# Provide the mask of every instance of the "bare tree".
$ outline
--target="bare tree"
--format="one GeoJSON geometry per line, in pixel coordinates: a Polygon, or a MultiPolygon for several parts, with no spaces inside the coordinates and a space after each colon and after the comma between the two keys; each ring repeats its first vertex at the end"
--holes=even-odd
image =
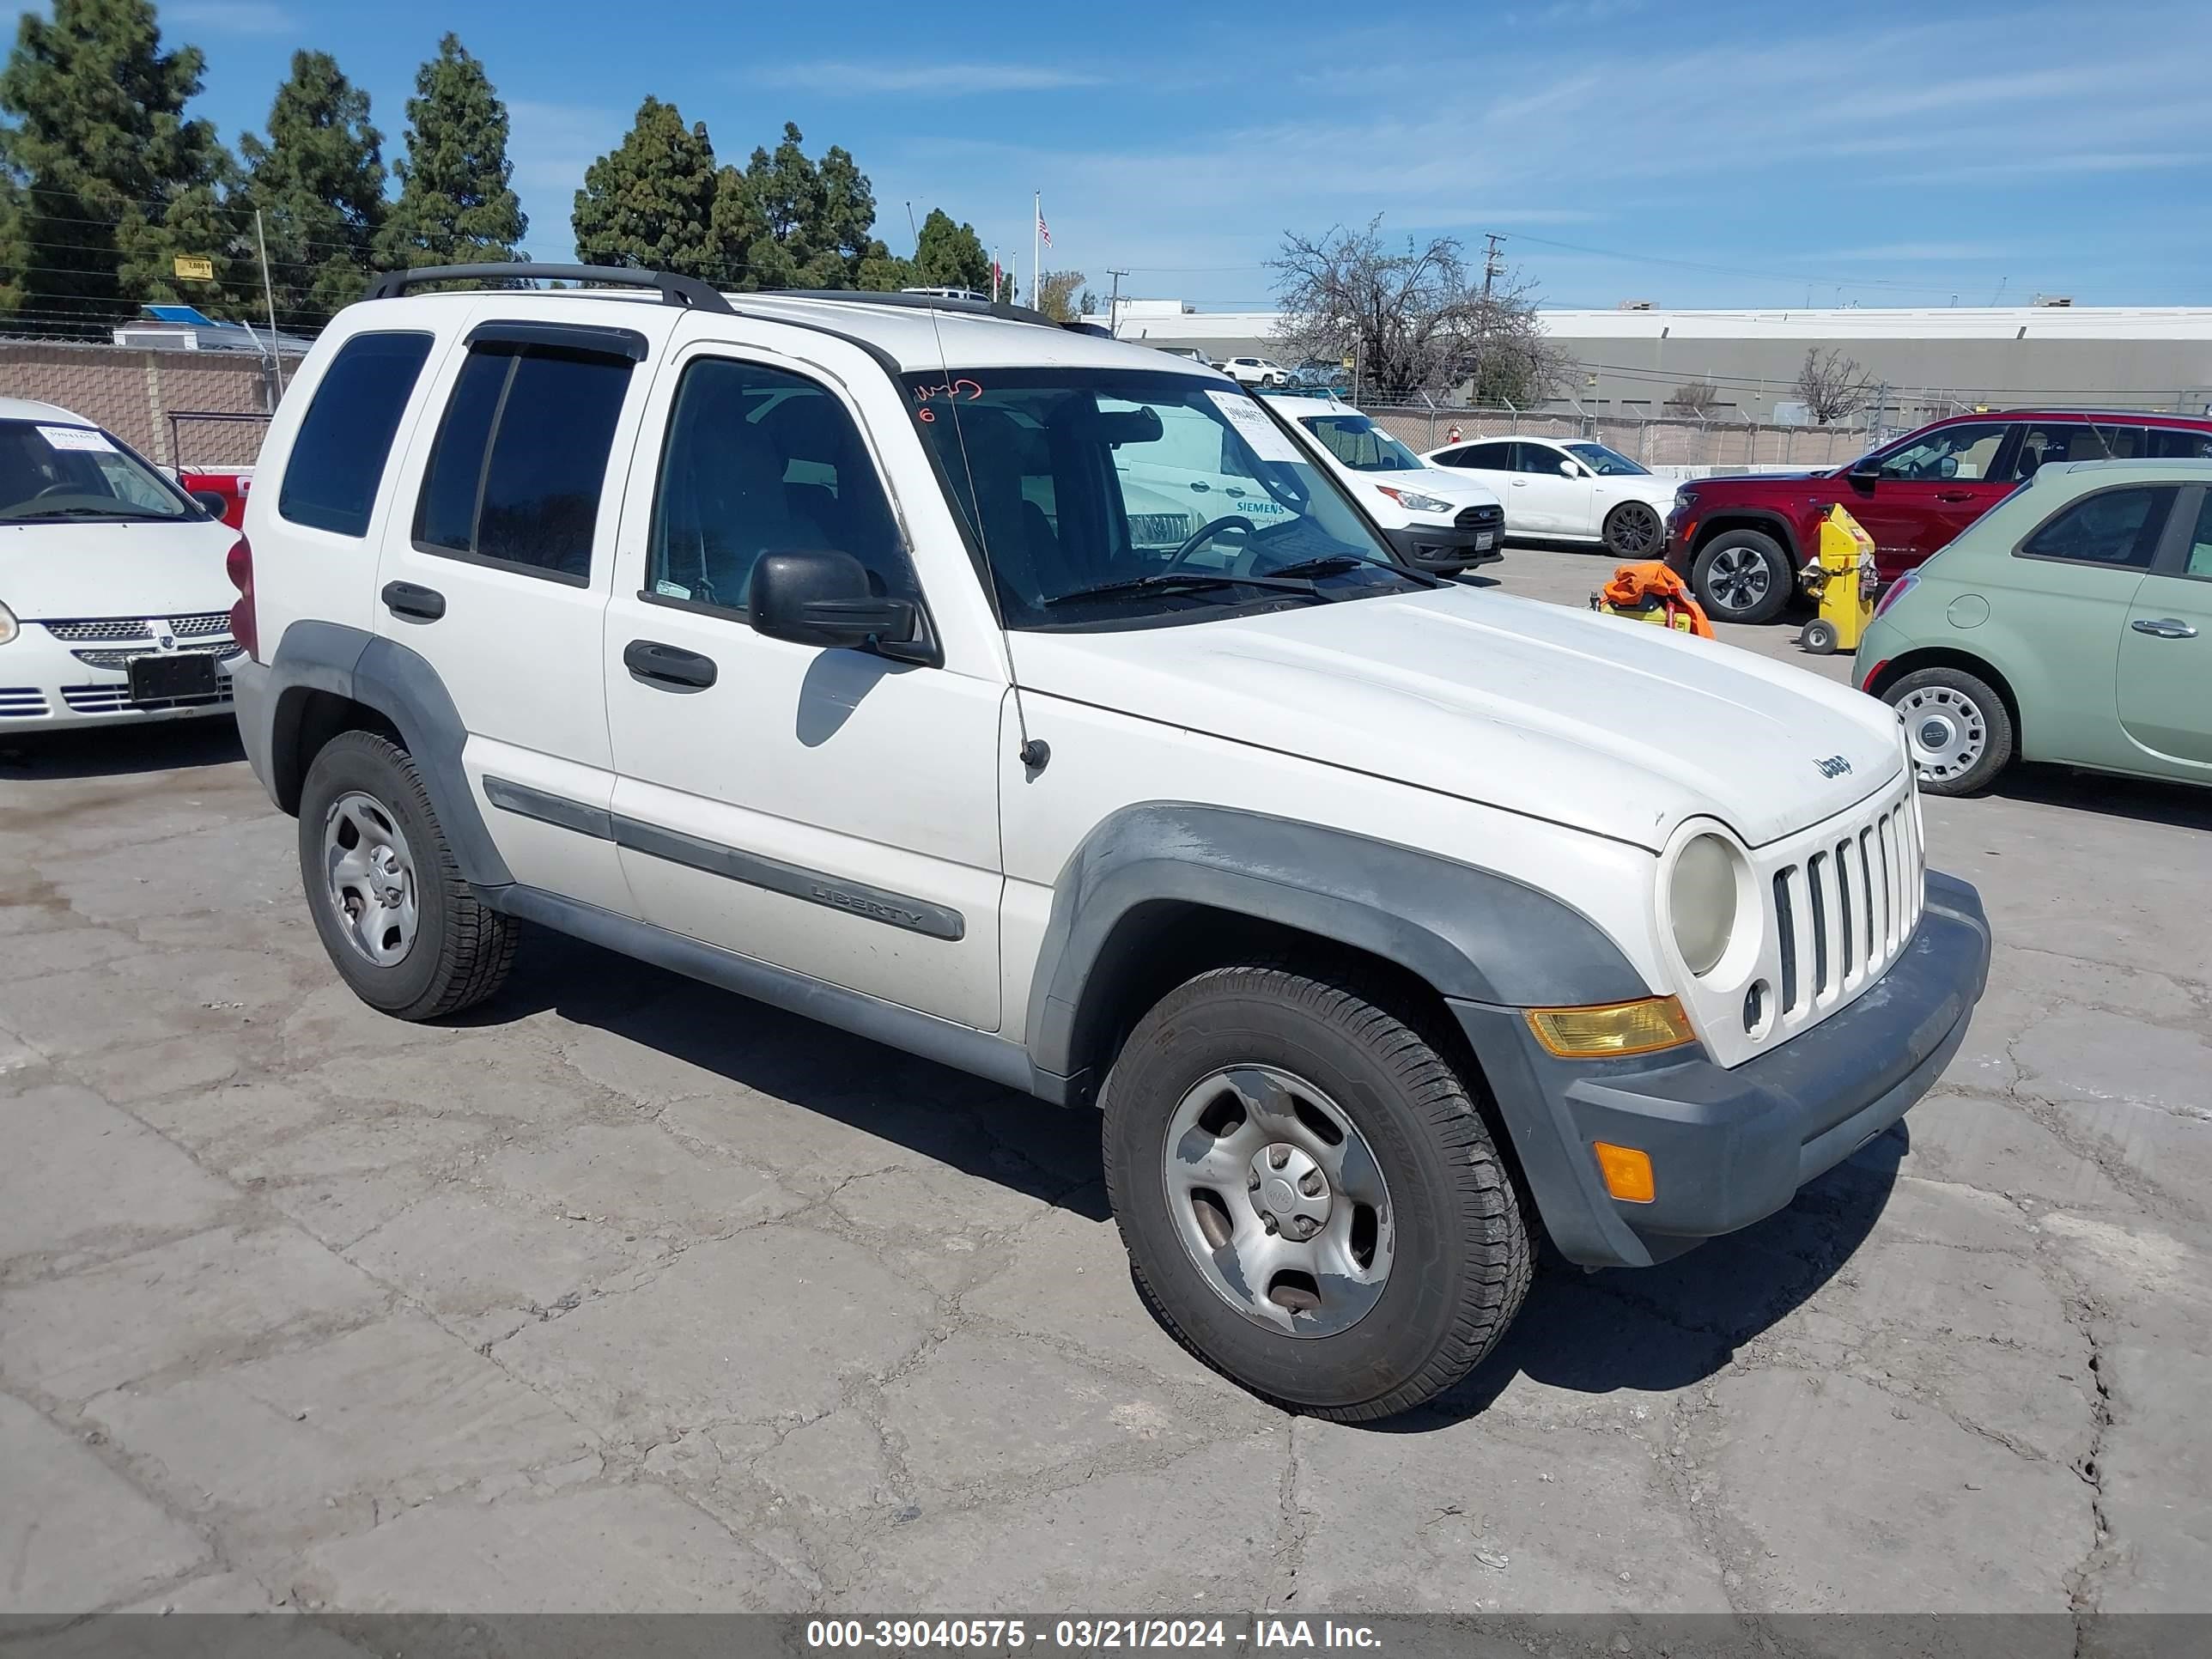
{"type": "Polygon", "coordinates": [[[1665,405],[1668,410],[1694,416],[1709,416],[1720,406],[1722,400],[1717,388],[1708,382],[1695,381],[1680,384],[1665,398],[1665,405]]]}
{"type": "Polygon", "coordinates": [[[1359,384],[1383,400],[1467,384],[1476,404],[1536,402],[1549,395],[1564,366],[1564,357],[1544,333],[1535,315],[1534,285],[1514,276],[1487,287],[1471,278],[1459,240],[1438,236],[1424,246],[1409,237],[1401,250],[1385,244],[1379,216],[1359,232],[1336,227],[1318,238],[1286,232],[1279,256],[1270,263],[1285,314],[1274,337],[1283,351],[1295,359],[1357,359],[1359,384]]]}
{"type": "Polygon", "coordinates": [[[1057,322],[1073,321],[1079,314],[1075,304],[1076,294],[1085,282],[1084,273],[1073,270],[1048,270],[1039,276],[1036,294],[1032,297],[1035,308],[1057,322]]]}
{"type": "Polygon", "coordinates": [[[1810,348],[1796,383],[1796,390],[1817,423],[1825,425],[1865,408],[1872,381],[1858,363],[1833,348],[1824,350],[1810,348]]]}

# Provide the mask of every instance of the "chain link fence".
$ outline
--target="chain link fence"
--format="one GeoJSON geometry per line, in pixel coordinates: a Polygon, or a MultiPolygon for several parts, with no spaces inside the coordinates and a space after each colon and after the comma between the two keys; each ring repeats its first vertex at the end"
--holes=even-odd
{"type": "Polygon", "coordinates": [[[1387,406],[1367,402],[1360,406],[1375,422],[1419,453],[1451,443],[1455,428],[1461,442],[1506,435],[1595,441],[1654,470],[1783,470],[1841,465],[1881,441],[1891,432],[1866,424],[1808,425],[1766,424],[1691,415],[1642,416],[1553,413],[1421,404],[1387,406]]]}

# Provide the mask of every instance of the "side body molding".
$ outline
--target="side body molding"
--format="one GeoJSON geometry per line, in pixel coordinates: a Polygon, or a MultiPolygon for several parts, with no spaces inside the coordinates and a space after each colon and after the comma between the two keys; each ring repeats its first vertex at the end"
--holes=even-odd
{"type": "Polygon", "coordinates": [[[295,811],[302,779],[295,759],[300,727],[314,691],[328,692],[374,708],[397,728],[425,779],[437,814],[465,878],[483,888],[504,886],[513,879],[484,824],[461,763],[466,729],[435,671],[423,657],[394,641],[337,623],[301,620],[287,628],[270,666],[263,702],[270,725],[264,753],[270,769],[266,782],[279,805],[295,811]]]}
{"type": "Polygon", "coordinates": [[[1055,1093],[1086,1098],[1096,1082],[1080,1076],[1097,1052],[1101,998],[1085,994],[1098,975],[1114,976],[1146,934],[1139,918],[1149,906],[1200,906],[1295,927],[1402,964],[1445,997],[1502,1006],[1559,1006],[1629,1000],[1650,994],[1641,976],[1595,923],[1562,901],[1506,875],[1396,844],[1269,815],[1182,802],[1152,802],[1127,806],[1100,823],[1073,855],[1060,875],[1032,981],[1030,1052],[1041,1073],[1066,1081],[1055,1093]]]}

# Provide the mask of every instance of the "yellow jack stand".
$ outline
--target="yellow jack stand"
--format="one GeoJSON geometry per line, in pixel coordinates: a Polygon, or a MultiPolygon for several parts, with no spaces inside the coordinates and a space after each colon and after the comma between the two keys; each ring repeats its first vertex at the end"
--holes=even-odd
{"type": "Polygon", "coordinates": [[[1872,617],[1878,584],[1872,538],[1845,508],[1840,503],[1831,507],[1820,524],[1818,554],[1798,573],[1801,587],[1818,605],[1818,615],[1804,625],[1798,640],[1801,647],[1813,654],[1827,655],[1841,650],[1855,651],[1872,617]]]}

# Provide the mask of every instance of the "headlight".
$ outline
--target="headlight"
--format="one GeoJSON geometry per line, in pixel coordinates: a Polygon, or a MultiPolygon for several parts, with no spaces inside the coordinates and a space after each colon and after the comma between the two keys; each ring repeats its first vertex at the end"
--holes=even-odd
{"type": "Polygon", "coordinates": [[[1452,509],[1449,502],[1419,492],[1388,486],[1377,485],[1378,489],[1410,511],[1423,513],[1449,513],[1452,509]]]}
{"type": "Polygon", "coordinates": [[[4,604],[0,604],[0,645],[4,645],[14,640],[20,631],[17,619],[4,604]]]}
{"type": "Polygon", "coordinates": [[[1668,896],[1669,915],[1676,948],[1692,973],[1702,976],[1717,965],[1727,951],[1736,921],[1739,855],[1729,843],[1719,836],[1708,833],[1696,836],[1683,846],[1674,862],[1668,896]]]}
{"type": "Polygon", "coordinates": [[[1692,498],[1692,492],[1685,485],[1677,489],[1674,494],[1673,503],[1674,507],[1680,508],[1687,505],[1692,498]]]}

